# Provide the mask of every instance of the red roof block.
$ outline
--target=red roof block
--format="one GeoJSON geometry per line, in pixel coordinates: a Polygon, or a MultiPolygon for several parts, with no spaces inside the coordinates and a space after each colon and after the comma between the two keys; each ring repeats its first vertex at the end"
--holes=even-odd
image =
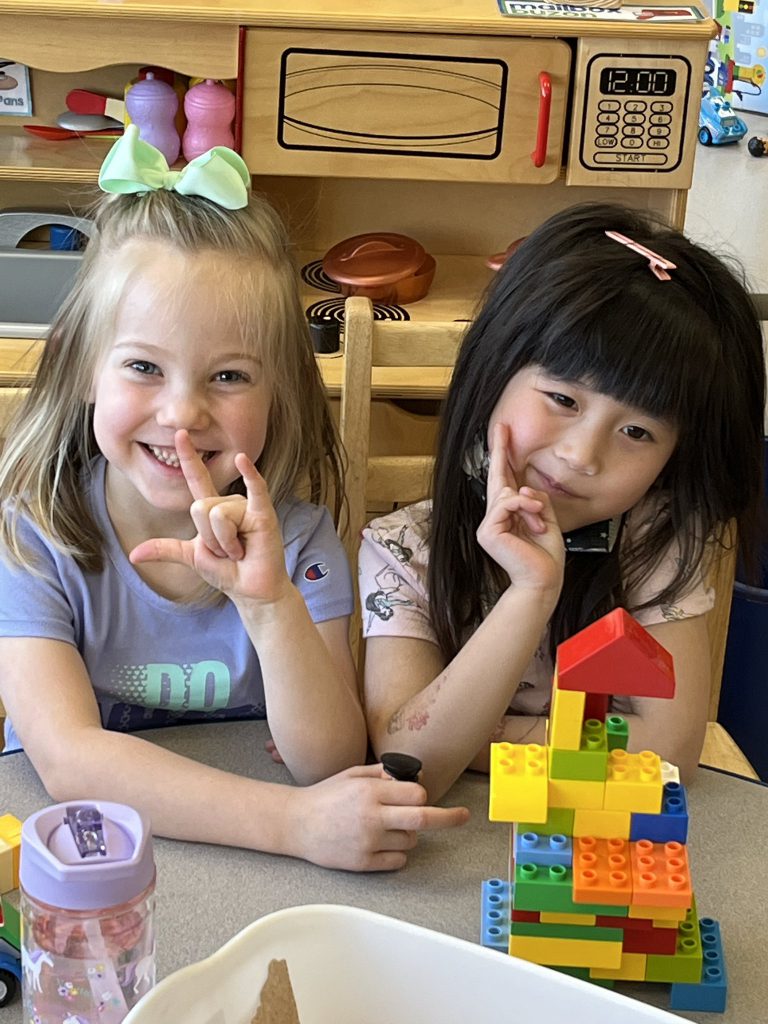
{"type": "Polygon", "coordinates": [[[622,608],[618,608],[559,645],[557,651],[557,676],[559,689],[616,695],[663,698],[672,698],[674,694],[674,673],[672,656],[633,618],[622,608]]]}

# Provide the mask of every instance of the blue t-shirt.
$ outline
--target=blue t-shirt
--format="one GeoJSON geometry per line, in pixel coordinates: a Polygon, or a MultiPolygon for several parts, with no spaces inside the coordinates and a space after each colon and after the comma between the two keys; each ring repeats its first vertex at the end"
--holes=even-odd
{"type": "MultiPolygon", "coordinates": [[[[121,548],[106,510],[104,458],[95,459],[85,483],[93,514],[105,537],[103,572],[84,572],[71,557],[62,553],[26,519],[21,526],[21,539],[43,576],[0,562],[0,637],[41,637],[69,642],[78,649],[86,665],[106,728],[127,731],[203,719],[266,718],[264,689],[258,658],[234,605],[228,599],[211,606],[178,603],[157,594],[141,579],[121,548]]],[[[294,499],[278,508],[288,574],[302,595],[315,623],[350,615],[354,604],[349,566],[327,509],[294,499]]],[[[21,746],[10,722],[6,719],[6,751],[21,746]]],[[[313,667],[307,666],[308,684],[313,667]]]]}

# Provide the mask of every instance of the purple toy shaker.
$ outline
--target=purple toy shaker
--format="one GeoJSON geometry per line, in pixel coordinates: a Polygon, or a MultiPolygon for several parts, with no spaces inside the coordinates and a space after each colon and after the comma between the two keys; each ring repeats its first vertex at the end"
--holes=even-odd
{"type": "Polygon", "coordinates": [[[178,98],[172,86],[156,78],[152,72],[148,72],[144,79],[135,83],[128,92],[125,99],[126,109],[131,120],[138,127],[140,138],[149,143],[163,153],[170,166],[178,159],[180,148],[180,138],[175,126],[174,120],[178,106],[178,98]]]}
{"type": "Polygon", "coordinates": [[[184,157],[188,161],[216,146],[234,148],[234,138],[231,128],[235,112],[235,98],[225,86],[211,79],[207,79],[187,90],[184,100],[184,108],[187,119],[187,127],[183,136],[182,145],[184,157]]]}
{"type": "Polygon", "coordinates": [[[74,801],[44,809],[23,822],[20,869],[22,983],[24,1019],[39,1024],[119,1024],[155,981],[154,890],[155,873],[149,824],[139,813],[125,805],[102,801],[74,801]]]}

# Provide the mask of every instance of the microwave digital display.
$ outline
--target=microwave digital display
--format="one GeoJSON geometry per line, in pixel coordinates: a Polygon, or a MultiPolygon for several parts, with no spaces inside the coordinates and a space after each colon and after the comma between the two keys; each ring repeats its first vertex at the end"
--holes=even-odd
{"type": "Polygon", "coordinates": [[[600,73],[600,93],[604,95],[617,96],[636,96],[667,97],[672,95],[676,89],[677,73],[673,69],[630,67],[604,67],[600,73]]]}

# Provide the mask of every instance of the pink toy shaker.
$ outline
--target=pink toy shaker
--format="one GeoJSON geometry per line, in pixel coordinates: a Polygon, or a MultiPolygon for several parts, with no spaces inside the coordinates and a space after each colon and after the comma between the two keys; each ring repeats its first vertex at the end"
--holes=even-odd
{"type": "Polygon", "coordinates": [[[127,112],[132,122],[138,127],[140,138],[149,143],[163,153],[169,165],[173,164],[178,158],[180,149],[180,140],[174,121],[178,106],[178,98],[172,86],[156,78],[152,72],[148,72],[144,79],[135,83],[128,92],[125,100],[127,112]]]}
{"type": "Polygon", "coordinates": [[[207,79],[187,90],[184,101],[184,108],[187,119],[187,127],[183,136],[182,146],[184,158],[188,161],[216,146],[234,147],[234,137],[231,128],[235,112],[235,98],[225,86],[211,79],[207,79]]]}
{"type": "Polygon", "coordinates": [[[114,802],[81,800],[46,808],[25,820],[22,830],[20,871],[22,984],[24,1019],[37,1024],[119,1024],[155,981],[155,871],[149,822],[134,809],[114,802]]]}

